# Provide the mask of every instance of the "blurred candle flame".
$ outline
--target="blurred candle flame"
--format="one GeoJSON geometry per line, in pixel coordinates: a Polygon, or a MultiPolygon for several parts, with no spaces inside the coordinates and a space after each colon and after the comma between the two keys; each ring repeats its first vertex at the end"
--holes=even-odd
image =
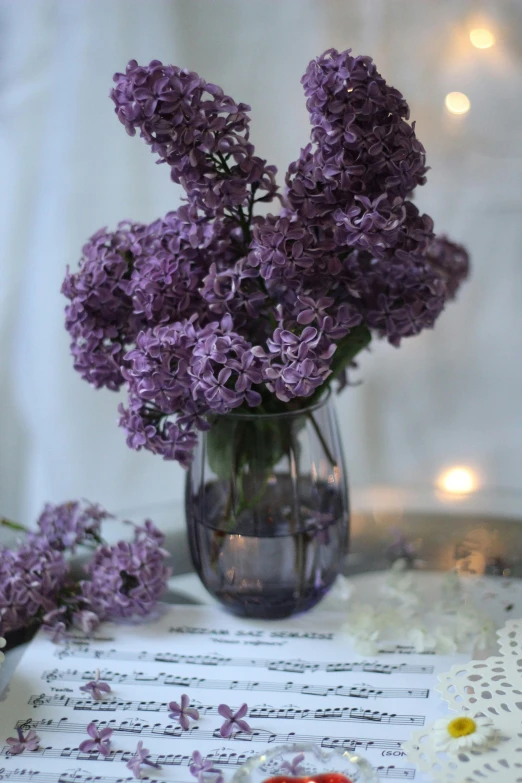
{"type": "Polygon", "coordinates": [[[439,477],[437,481],[438,487],[448,493],[458,495],[468,494],[476,490],[479,484],[477,475],[473,470],[466,466],[453,466],[444,471],[439,477]]]}
{"type": "Polygon", "coordinates": [[[460,115],[465,114],[469,111],[471,106],[469,98],[463,93],[455,91],[446,95],[445,100],[445,105],[448,111],[452,114],[460,115]]]}
{"type": "Polygon", "coordinates": [[[469,36],[472,45],[479,49],[487,49],[491,47],[495,44],[495,37],[491,31],[486,28],[477,28],[470,31],[469,36]]]}

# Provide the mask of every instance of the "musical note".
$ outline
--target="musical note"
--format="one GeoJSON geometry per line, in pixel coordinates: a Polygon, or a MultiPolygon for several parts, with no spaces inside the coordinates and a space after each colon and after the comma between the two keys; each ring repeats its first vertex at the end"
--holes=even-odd
{"type": "Polygon", "coordinates": [[[284,671],[294,673],[309,673],[319,671],[330,672],[359,672],[389,675],[396,674],[433,674],[433,665],[393,664],[383,663],[376,661],[340,662],[330,663],[306,661],[297,659],[283,660],[223,657],[216,655],[186,655],[168,652],[156,653],[145,651],[119,650],[115,649],[105,650],[92,648],[88,646],[78,646],[70,642],[66,649],[59,650],[54,654],[58,657],[92,658],[119,661],[144,661],[166,663],[177,665],[192,665],[214,667],[255,667],[275,671],[284,671]]]}
{"type": "MultiPolygon", "coordinates": [[[[163,686],[167,685],[193,689],[198,688],[214,690],[240,690],[274,692],[290,692],[322,697],[335,696],[366,699],[373,698],[412,698],[427,699],[430,690],[421,688],[375,688],[370,685],[360,684],[351,686],[311,685],[291,682],[283,683],[276,682],[209,680],[202,678],[177,677],[163,672],[156,674],[147,674],[140,672],[125,674],[105,670],[100,673],[101,680],[126,685],[145,684],[149,686],[163,686]]],[[[95,675],[94,671],[81,672],[74,670],[56,671],[42,673],[43,680],[50,681],[58,678],[62,681],[90,681],[95,675]]]]}

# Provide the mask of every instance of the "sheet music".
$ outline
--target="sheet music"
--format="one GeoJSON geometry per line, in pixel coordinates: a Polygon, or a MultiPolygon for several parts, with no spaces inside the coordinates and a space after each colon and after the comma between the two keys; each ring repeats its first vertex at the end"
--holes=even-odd
{"type": "Polygon", "coordinates": [[[188,769],[194,749],[222,770],[227,783],[239,765],[250,756],[280,743],[310,741],[324,748],[353,749],[369,758],[382,780],[424,780],[406,760],[401,747],[411,730],[444,714],[445,709],[434,689],[438,674],[465,657],[391,653],[368,659],[354,653],[335,613],[315,613],[295,619],[268,623],[234,618],[213,607],[171,606],[153,623],[131,625],[105,624],[93,641],[76,639],[57,647],[42,633],[33,640],[12,678],[6,700],[0,703],[0,780],[47,783],[85,783],[96,780],[118,783],[134,779],[126,766],[140,739],[162,769],[143,767],[142,776],[152,780],[186,783],[193,780],[188,769]],[[224,740],[218,732],[223,721],[217,706],[226,702],[235,712],[246,701],[252,733],[239,732],[224,740]],[[99,729],[112,728],[111,752],[105,759],[98,751],[81,752],[78,745],[87,738],[86,726],[93,721],[99,729]],[[185,692],[201,715],[186,732],[169,715],[169,701],[179,702],[185,692]],[[16,728],[36,731],[40,739],[39,749],[10,757],[6,738],[16,736],[16,728]],[[96,669],[112,691],[97,702],[79,688],[95,678],[96,669]]]}

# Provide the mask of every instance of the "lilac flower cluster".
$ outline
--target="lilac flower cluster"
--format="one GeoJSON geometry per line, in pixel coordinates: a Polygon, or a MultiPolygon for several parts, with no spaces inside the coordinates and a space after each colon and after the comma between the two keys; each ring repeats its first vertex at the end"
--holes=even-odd
{"type": "Polygon", "coordinates": [[[57,505],[46,504],[37,521],[39,533],[47,542],[52,549],[62,550],[67,549],[75,550],[77,546],[90,542],[98,542],[100,538],[100,532],[101,522],[112,516],[97,504],[81,503],[76,501],[57,505]]]}
{"type": "Polygon", "coordinates": [[[30,624],[35,617],[55,609],[58,594],[64,582],[67,571],[67,565],[61,552],[48,546],[44,540],[35,537],[16,551],[5,548],[0,549],[0,635],[22,628],[30,624]]]}
{"type": "Polygon", "coordinates": [[[97,549],[94,556],[85,568],[91,579],[81,582],[83,598],[93,611],[101,620],[131,617],[135,615],[146,616],[152,612],[160,596],[165,590],[170,571],[165,562],[168,554],[161,546],[163,538],[155,528],[152,536],[150,524],[148,528],[136,528],[133,542],[121,541],[112,547],[102,546],[97,549]]]}
{"type": "MultiPolygon", "coordinates": [[[[0,548],[0,636],[31,625],[42,625],[54,642],[60,642],[72,630],[90,636],[102,621],[134,616],[144,616],[152,612],[165,589],[170,572],[165,562],[168,554],[162,547],[164,536],[149,519],[142,527],[135,526],[133,542],[120,542],[111,548],[101,540],[100,521],[113,516],[96,504],[72,502],[54,506],[48,503],[38,520],[38,532],[28,533],[17,549],[0,548]],[[74,580],[64,555],[80,545],[94,547],[94,553],[85,570],[91,579],[80,581],[74,580]]],[[[98,678],[84,687],[96,698],[108,688],[98,678]]]]}
{"type": "Polygon", "coordinates": [[[155,59],[147,66],[140,66],[132,59],[127,66],[125,74],[117,73],[114,77],[115,86],[111,92],[117,115],[131,136],[139,129],[140,135],[158,156],[171,167],[171,179],[183,185],[194,203],[215,210],[224,208],[248,206],[252,193],[262,191],[265,202],[271,200],[276,192],[275,167],[266,165],[265,161],[254,155],[254,147],[249,141],[249,106],[235,101],[224,93],[220,87],[206,82],[197,74],[175,66],[165,66],[155,59]]]}
{"type": "Polygon", "coordinates": [[[86,244],[78,273],[68,273],[62,289],[69,300],[65,324],[71,335],[75,367],[90,384],[115,390],[126,384],[129,400],[120,407],[120,421],[132,449],[144,448],[189,467],[199,430],[209,429],[209,416],[243,409],[279,412],[294,401],[316,399],[335,378],[342,382],[354,356],[377,335],[398,347],[403,339],[431,327],[470,271],[466,249],[434,234],[432,218],[420,212],[411,200],[414,189],[426,181],[425,151],[409,121],[409,106],[400,92],[386,83],[371,58],[331,49],[310,63],[302,80],[312,127],[311,140],[286,173],[287,195],[278,196],[274,168],[255,155],[249,136],[249,108],[192,72],[154,60],[146,67],[131,59],[124,73],[116,73],[111,94],[117,116],[131,136],[137,133],[170,168],[172,179],[185,187],[188,203],[149,225],[122,222],[115,232],[99,231],[86,244]],[[281,215],[254,215],[255,204],[277,198],[282,200],[281,215]]]}

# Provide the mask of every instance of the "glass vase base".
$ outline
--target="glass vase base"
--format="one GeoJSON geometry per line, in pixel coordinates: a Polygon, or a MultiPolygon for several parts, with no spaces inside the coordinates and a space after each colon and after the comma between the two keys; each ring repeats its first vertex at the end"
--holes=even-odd
{"type": "Polygon", "coordinates": [[[312,587],[297,597],[291,588],[278,587],[272,590],[265,588],[262,594],[239,592],[235,594],[229,590],[221,590],[212,591],[213,595],[223,606],[229,612],[237,616],[255,619],[265,619],[270,620],[287,618],[308,611],[321,601],[330,589],[334,580],[329,584],[318,590],[312,587]]]}

